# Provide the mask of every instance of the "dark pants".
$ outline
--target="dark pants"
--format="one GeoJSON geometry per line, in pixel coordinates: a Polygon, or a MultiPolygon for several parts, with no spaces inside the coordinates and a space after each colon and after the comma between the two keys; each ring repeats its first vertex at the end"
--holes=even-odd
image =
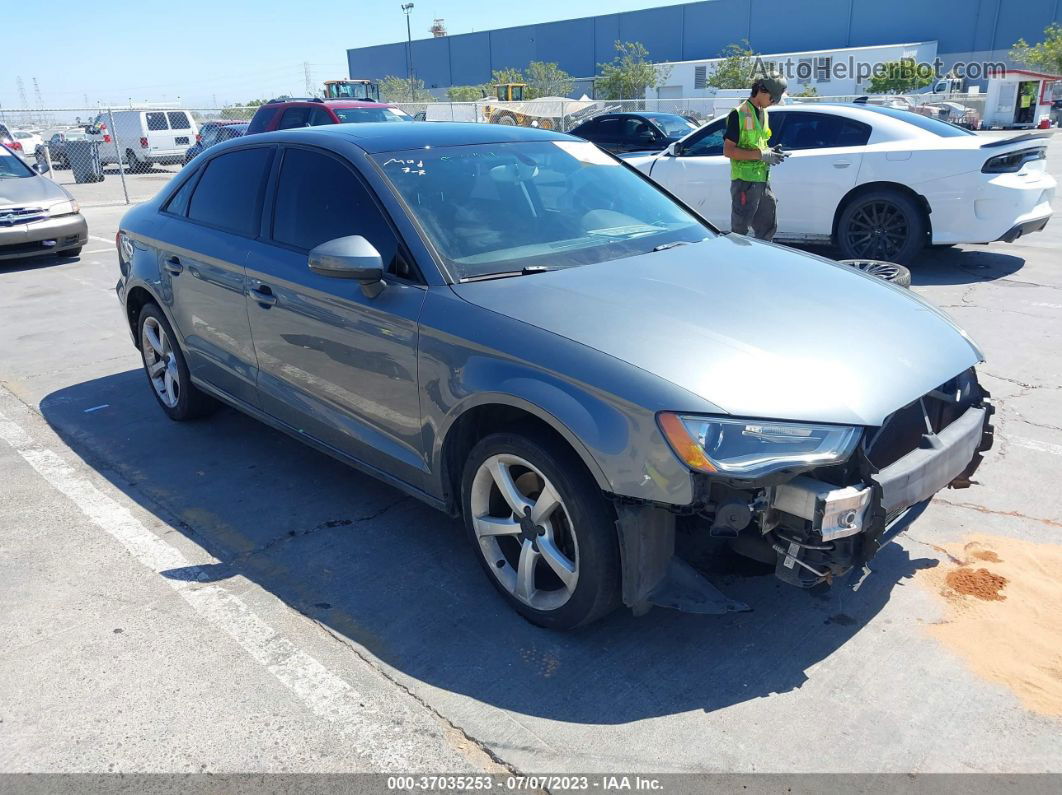
{"type": "Polygon", "coordinates": [[[767,182],[752,182],[741,180],[732,180],[731,187],[732,204],[731,231],[738,234],[747,235],[751,225],[755,238],[771,241],[777,229],[776,216],[776,199],[767,182]]]}

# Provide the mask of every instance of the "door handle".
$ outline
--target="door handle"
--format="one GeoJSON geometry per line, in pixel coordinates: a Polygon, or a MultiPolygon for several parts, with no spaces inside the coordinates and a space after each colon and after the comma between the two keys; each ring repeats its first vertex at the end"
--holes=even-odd
{"type": "Polygon", "coordinates": [[[845,160],[834,160],[832,166],[839,169],[848,167],[851,165],[851,161],[845,160]]]}
{"type": "Polygon", "coordinates": [[[179,258],[175,256],[171,256],[165,260],[164,267],[170,273],[174,275],[178,275],[185,269],[179,258]]]}
{"type": "Polygon", "coordinates": [[[277,297],[273,294],[271,289],[266,285],[259,285],[248,290],[248,295],[258,303],[266,308],[273,306],[277,303],[277,297]]]}

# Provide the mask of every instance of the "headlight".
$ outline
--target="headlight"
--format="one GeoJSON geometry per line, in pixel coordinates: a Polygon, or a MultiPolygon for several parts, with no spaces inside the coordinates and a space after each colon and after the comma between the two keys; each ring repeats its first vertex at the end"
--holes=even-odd
{"type": "Polygon", "coordinates": [[[682,461],[695,470],[741,478],[757,478],[779,470],[796,467],[809,468],[842,462],[850,456],[858,441],[861,429],[857,427],[679,415],[663,411],[658,416],[659,425],[672,448],[682,461]]]}
{"type": "Polygon", "coordinates": [[[60,216],[79,212],[80,207],[76,200],[69,200],[56,203],[49,208],[49,214],[52,216],[60,216]]]}

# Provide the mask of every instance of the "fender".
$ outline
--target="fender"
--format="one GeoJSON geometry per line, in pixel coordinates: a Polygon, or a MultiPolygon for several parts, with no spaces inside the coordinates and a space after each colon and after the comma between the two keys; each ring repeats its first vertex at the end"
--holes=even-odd
{"type": "Polygon", "coordinates": [[[564,438],[580,458],[602,490],[611,492],[612,486],[599,463],[580,437],[573,429],[590,433],[590,438],[600,438],[599,429],[593,413],[607,407],[600,403],[595,407],[579,401],[572,391],[567,391],[553,384],[528,375],[502,383],[509,391],[495,391],[472,394],[454,406],[446,416],[444,423],[438,430],[436,441],[432,446],[432,470],[441,480],[443,471],[442,454],[445,440],[456,422],[470,410],[486,405],[501,405],[520,409],[544,422],[564,438]]]}

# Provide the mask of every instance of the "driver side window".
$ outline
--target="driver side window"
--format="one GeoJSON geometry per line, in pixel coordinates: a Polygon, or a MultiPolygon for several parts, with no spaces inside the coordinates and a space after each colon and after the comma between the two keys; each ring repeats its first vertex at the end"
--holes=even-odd
{"type": "Polygon", "coordinates": [[[724,136],[726,128],[726,119],[723,118],[705,127],[697,139],[686,147],[682,152],[682,156],[722,156],[724,136]]]}

